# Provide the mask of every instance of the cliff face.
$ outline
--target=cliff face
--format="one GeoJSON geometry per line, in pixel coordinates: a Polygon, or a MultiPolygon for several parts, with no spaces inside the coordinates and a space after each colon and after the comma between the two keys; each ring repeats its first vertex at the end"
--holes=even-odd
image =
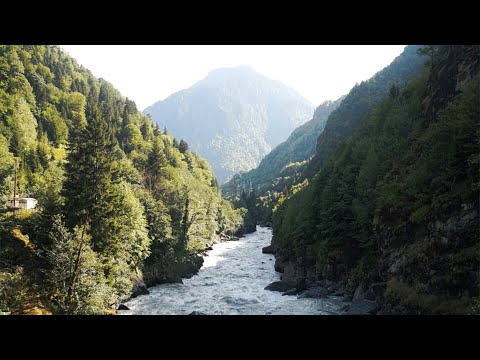
{"type": "Polygon", "coordinates": [[[433,62],[436,71],[432,71],[429,83],[424,95],[424,104],[426,116],[426,125],[433,121],[438,110],[441,109],[457,95],[464,90],[469,82],[478,70],[480,62],[480,51],[478,46],[455,45],[451,45],[435,56],[433,62]],[[447,57],[446,61],[442,61],[444,57],[447,57]]]}
{"type": "MultiPolygon", "coordinates": [[[[478,311],[480,282],[479,207],[479,187],[478,120],[480,116],[479,92],[480,84],[479,66],[480,52],[478,46],[443,46],[437,48],[436,58],[425,85],[415,87],[421,94],[418,109],[406,100],[411,90],[407,88],[398,99],[387,100],[379,111],[386,116],[375,115],[368,121],[373,129],[383,125],[380,135],[393,130],[386,125],[398,115],[393,105],[409,109],[412,113],[404,119],[414,119],[409,126],[402,124],[406,145],[396,160],[390,163],[388,171],[374,173],[376,179],[364,198],[367,202],[356,206],[355,198],[360,199],[361,190],[358,179],[365,175],[352,160],[339,160],[318,175],[313,181],[313,190],[287,200],[282,212],[281,225],[289,212],[302,213],[298,204],[310,197],[305,208],[313,208],[324,213],[309,215],[317,230],[309,230],[301,225],[293,240],[278,238],[272,242],[276,258],[276,270],[283,273],[282,280],[296,284],[298,290],[320,286],[323,290],[319,293],[342,295],[348,300],[354,300],[347,313],[412,314],[464,314],[478,311]],[[333,181],[325,171],[349,173],[345,169],[354,173],[355,186],[347,182],[341,193],[342,200],[334,199],[327,212],[318,204],[323,182],[333,181]],[[320,219],[327,214],[341,215],[342,226],[332,231],[325,219],[320,219]],[[374,198],[376,208],[369,217],[361,217],[355,210],[369,205],[367,200],[374,198]],[[346,208],[338,211],[339,203],[346,208]],[[365,229],[364,238],[360,235],[365,229]]],[[[369,142],[367,127],[361,127],[350,143],[344,145],[334,156],[350,159],[359,159],[361,139],[369,142]]]]}

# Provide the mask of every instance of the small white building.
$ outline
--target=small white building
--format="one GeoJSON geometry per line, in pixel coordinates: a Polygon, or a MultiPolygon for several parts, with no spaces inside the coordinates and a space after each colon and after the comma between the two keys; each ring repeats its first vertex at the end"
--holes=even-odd
{"type": "Polygon", "coordinates": [[[17,197],[15,201],[14,200],[14,199],[7,200],[7,204],[6,202],[7,207],[11,207],[18,208],[24,210],[28,210],[33,209],[37,206],[38,202],[35,198],[17,197]]]}

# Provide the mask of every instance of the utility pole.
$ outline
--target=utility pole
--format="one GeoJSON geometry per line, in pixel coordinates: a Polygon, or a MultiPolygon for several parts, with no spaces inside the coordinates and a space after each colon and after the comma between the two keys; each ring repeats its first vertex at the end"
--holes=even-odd
{"type": "Polygon", "coordinates": [[[15,209],[16,207],[16,196],[17,182],[17,178],[18,162],[18,158],[15,158],[15,169],[14,184],[14,188],[13,205],[15,209]]]}

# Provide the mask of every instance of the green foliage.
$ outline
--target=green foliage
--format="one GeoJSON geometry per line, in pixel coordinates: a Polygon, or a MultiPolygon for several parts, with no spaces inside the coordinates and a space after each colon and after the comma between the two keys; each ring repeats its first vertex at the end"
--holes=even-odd
{"type": "MultiPolygon", "coordinates": [[[[480,76],[473,64],[471,78],[460,92],[439,80],[441,71],[460,68],[456,61],[468,62],[469,47],[450,47],[446,56],[444,47],[434,50],[439,56],[437,65],[426,69],[397,94],[396,90],[370,113],[351,137],[344,140],[330,158],[324,162],[306,187],[292,195],[288,194],[279,200],[273,214],[274,245],[295,256],[314,255],[321,264],[336,263],[336,277],[360,275],[378,276],[378,272],[389,260],[388,255],[402,250],[403,257],[395,263],[396,272],[405,279],[405,286],[393,282],[387,296],[398,308],[430,313],[468,313],[472,307],[470,297],[478,296],[478,283],[473,274],[478,273],[478,251],[474,246],[478,241],[478,213],[467,209],[478,209],[479,189],[478,155],[480,106],[479,102],[480,76]],[[410,289],[408,283],[423,283],[427,289],[410,289]],[[432,111],[430,104],[443,104],[432,111]]],[[[322,139],[326,129],[319,138],[319,148],[326,146],[322,139]]],[[[343,110],[347,97],[337,111],[343,110]]],[[[349,111],[361,111],[354,106],[349,111]]],[[[386,278],[392,275],[382,272],[386,278]]]]}
{"type": "Polygon", "coordinates": [[[185,140],[178,144],[168,133],[162,133],[149,117],[141,115],[133,101],[125,98],[109,83],[97,79],[56,46],[0,46],[0,217],[0,257],[8,265],[0,264],[0,272],[7,289],[16,289],[0,295],[0,302],[13,310],[27,300],[20,283],[44,298],[55,313],[102,313],[130,295],[134,282],[144,279],[150,283],[175,280],[179,277],[193,274],[202,265],[198,253],[221,232],[234,233],[241,225],[241,214],[221,199],[216,179],[206,161],[190,151],[185,140]],[[12,196],[14,156],[19,158],[18,188],[21,196],[34,196],[39,202],[35,212],[15,215],[3,212],[5,198],[12,196]],[[23,269],[20,277],[15,269],[23,269]]]}
{"type": "Polygon", "coordinates": [[[29,294],[28,287],[29,285],[28,280],[21,266],[17,266],[12,269],[7,267],[3,264],[0,264],[0,313],[5,312],[9,313],[19,308],[19,306],[29,299],[29,294]]]}
{"type": "MultiPolygon", "coordinates": [[[[408,133],[405,129],[412,126],[420,109],[419,97],[424,88],[426,76],[408,86],[398,97],[387,99],[369,118],[354,136],[340,147],[330,162],[324,167],[304,190],[292,195],[287,202],[279,206],[280,212],[274,214],[274,228],[275,238],[280,242],[287,240],[292,243],[294,248],[299,249],[314,242],[322,241],[328,252],[337,253],[340,249],[341,261],[350,269],[355,268],[362,259],[371,258],[377,250],[372,231],[372,225],[377,206],[378,187],[382,184],[382,179],[393,163],[406,148],[408,133]]],[[[363,260],[363,264],[373,263],[363,260]]]]}
{"type": "Polygon", "coordinates": [[[98,111],[87,126],[71,144],[66,167],[66,180],[63,193],[66,199],[65,206],[66,219],[69,227],[89,225],[92,237],[93,249],[98,250],[104,250],[106,243],[110,237],[114,237],[121,225],[117,220],[115,216],[119,195],[115,190],[115,185],[119,182],[116,176],[117,162],[113,152],[116,145],[110,130],[107,126],[106,122],[101,120],[98,111]]]}
{"type": "Polygon", "coordinates": [[[16,111],[12,119],[13,125],[13,142],[12,146],[14,154],[17,156],[25,155],[32,147],[36,139],[37,135],[36,129],[37,125],[37,121],[31,112],[28,103],[23,98],[19,98],[16,102],[16,111]]]}
{"type": "Polygon", "coordinates": [[[469,315],[475,313],[475,304],[480,300],[467,297],[463,297],[459,299],[444,301],[437,296],[419,292],[409,285],[400,281],[393,277],[388,281],[387,288],[385,292],[385,299],[398,311],[404,311],[413,312],[417,314],[455,315],[469,315]]]}
{"type": "Polygon", "coordinates": [[[188,144],[185,140],[181,139],[179,144],[178,147],[178,148],[181,153],[185,153],[185,152],[190,149],[189,148],[188,144]]]}
{"type": "Polygon", "coordinates": [[[102,266],[96,254],[89,246],[89,239],[85,228],[81,229],[77,228],[71,234],[63,224],[60,216],[54,216],[53,225],[49,235],[51,239],[52,245],[46,256],[49,266],[46,277],[47,287],[58,312],[65,314],[101,314],[115,303],[111,288],[107,286],[103,271],[102,266]]]}
{"type": "Polygon", "coordinates": [[[13,155],[9,152],[9,148],[7,139],[2,135],[0,135],[0,181],[4,182],[3,181],[12,171],[14,167],[14,160],[13,155]]]}
{"type": "Polygon", "coordinates": [[[304,176],[311,178],[323,167],[334,154],[340,146],[348,137],[353,135],[358,128],[389,95],[392,85],[398,86],[402,88],[412,79],[420,73],[423,67],[422,60],[416,53],[418,46],[407,46],[402,54],[397,57],[391,64],[376,74],[369,80],[356,85],[345,98],[340,106],[330,114],[324,130],[318,138],[316,146],[316,152],[314,157],[304,172],[304,176]]]}

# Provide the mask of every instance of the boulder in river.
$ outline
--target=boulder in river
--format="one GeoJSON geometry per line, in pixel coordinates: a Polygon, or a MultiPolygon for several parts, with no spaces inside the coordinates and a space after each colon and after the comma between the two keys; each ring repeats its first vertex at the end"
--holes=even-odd
{"type": "Polygon", "coordinates": [[[208,314],[198,311],[194,311],[189,314],[190,315],[206,315],[208,314]]]}
{"type": "Polygon", "coordinates": [[[206,246],[204,250],[206,251],[213,250],[213,247],[211,246],[207,246],[207,248],[206,246]]]}
{"type": "Polygon", "coordinates": [[[274,291],[285,292],[295,287],[295,284],[289,283],[291,282],[281,281],[277,281],[268,285],[264,288],[265,290],[274,291]]]}
{"type": "Polygon", "coordinates": [[[117,309],[117,311],[122,310],[130,310],[130,308],[129,308],[125,305],[124,304],[120,304],[117,309]]]}
{"type": "Polygon", "coordinates": [[[134,298],[140,295],[145,295],[149,294],[149,290],[147,288],[146,284],[143,282],[138,282],[134,284],[132,291],[131,297],[134,298]]]}
{"type": "Polygon", "coordinates": [[[358,299],[353,301],[347,313],[347,315],[360,315],[375,314],[378,308],[377,304],[373,301],[364,299],[358,299]]]}
{"type": "Polygon", "coordinates": [[[312,287],[312,288],[305,290],[300,296],[300,298],[322,298],[330,294],[331,294],[332,291],[326,288],[320,287],[312,287]]]}
{"type": "Polygon", "coordinates": [[[268,245],[270,246],[263,247],[262,252],[262,253],[267,254],[273,254],[273,249],[272,245],[268,245]]]}
{"type": "Polygon", "coordinates": [[[285,291],[282,295],[282,296],[295,295],[299,292],[298,291],[296,288],[292,288],[292,289],[285,291]]]}

